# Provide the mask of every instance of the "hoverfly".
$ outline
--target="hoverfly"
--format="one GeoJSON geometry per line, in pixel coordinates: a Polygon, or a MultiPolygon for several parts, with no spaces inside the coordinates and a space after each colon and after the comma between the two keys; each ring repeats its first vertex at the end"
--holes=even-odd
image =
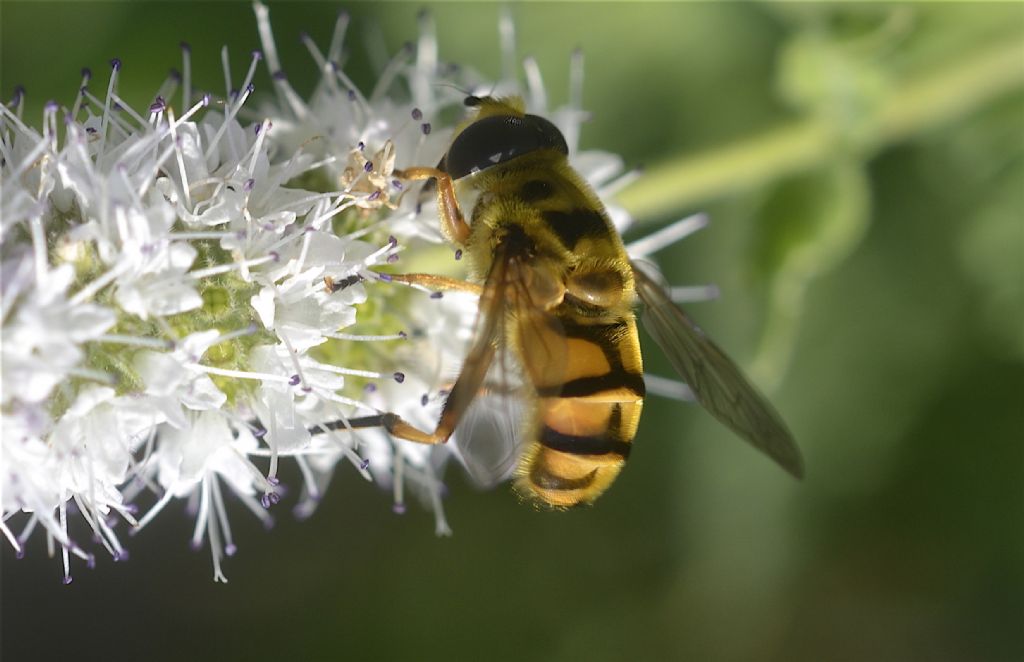
{"type": "Polygon", "coordinates": [[[438,289],[468,290],[480,294],[476,333],[459,375],[449,392],[434,432],[421,431],[393,413],[371,418],[397,438],[428,444],[444,443],[450,438],[481,391],[496,357],[510,354],[520,363],[527,414],[514,485],[521,494],[559,509],[595,501],[616,478],[629,455],[638,426],[645,393],[642,359],[634,309],[638,297],[644,305],[643,322],[703,407],[798,478],[803,472],[800,453],[782,419],[741,373],[734,363],[672,302],[662,286],[629,259],[621,239],[597,196],[568,163],[566,141],[553,122],[525,113],[522,99],[467,96],[465,104],[476,111],[457,131],[438,167],[414,167],[395,172],[403,180],[427,180],[436,190],[441,227],[448,239],[467,254],[475,283],[427,274],[395,275],[391,279],[438,289]],[[478,196],[467,220],[455,189],[478,196]]]}

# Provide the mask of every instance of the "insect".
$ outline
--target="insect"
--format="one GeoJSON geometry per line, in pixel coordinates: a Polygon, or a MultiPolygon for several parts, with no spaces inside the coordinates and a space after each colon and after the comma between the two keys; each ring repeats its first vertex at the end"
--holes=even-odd
{"type": "Polygon", "coordinates": [[[484,386],[493,363],[511,353],[521,366],[526,419],[515,484],[521,494],[557,508],[594,502],[615,480],[629,455],[641,415],[645,392],[641,352],[634,308],[638,299],[644,304],[643,323],[700,402],[714,416],[798,478],[802,475],[801,455],[782,419],[741,373],[734,363],[672,302],[661,285],[631,261],[600,200],[568,163],[566,139],[552,122],[525,112],[521,99],[468,96],[464,103],[476,112],[458,130],[438,167],[412,167],[395,173],[406,180],[433,180],[443,234],[467,255],[474,277],[472,283],[428,274],[404,274],[393,279],[438,289],[466,290],[479,293],[480,303],[474,339],[433,432],[417,429],[393,413],[373,418],[395,437],[427,444],[444,443],[449,439],[484,386]],[[477,195],[467,220],[455,188],[465,196],[477,195]]]}

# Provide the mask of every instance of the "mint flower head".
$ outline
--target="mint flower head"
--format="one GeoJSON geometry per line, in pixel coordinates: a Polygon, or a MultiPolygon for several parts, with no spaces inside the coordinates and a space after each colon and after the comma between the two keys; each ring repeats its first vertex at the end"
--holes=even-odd
{"type": "MultiPolygon", "coordinates": [[[[577,150],[581,121],[582,58],[573,54],[570,103],[550,110],[536,63],[526,59],[523,87],[515,80],[487,81],[472,71],[439,63],[432,21],[424,14],[417,43],[395,55],[372,91],[359,91],[338,65],[349,19],[339,16],[327,50],[302,37],[321,79],[308,99],[294,92],[277,52],[266,6],[255,4],[262,50],[249,56],[241,77],[234,76],[224,52],[225,90],[200,93],[191,82],[191,50],[183,44],[183,73],[162,82],[148,108],[133,108],[117,94],[122,62],[113,60],[106,81],[97,86],[88,70],[70,105],[47,104],[38,127],[23,116],[21,93],[0,109],[2,212],[2,436],[0,462],[4,535],[20,556],[33,533],[45,537],[50,550],[60,553],[67,583],[75,556],[90,566],[99,547],[117,561],[128,557],[128,542],[170,507],[194,512],[193,546],[210,549],[216,581],[226,581],[221,562],[237,550],[229,520],[240,504],[268,526],[286,489],[299,516],[311,515],[335,471],[354,471],[389,488],[399,513],[411,491],[434,513],[437,534],[450,533],[442,507],[442,474],[458,445],[425,446],[393,439],[378,429],[350,427],[350,419],[390,411],[426,429],[434,428],[448,383],[461,363],[477,309],[472,296],[456,294],[438,298],[392,281],[385,273],[406,263],[455,265],[458,257],[444,247],[433,207],[393,176],[395,168],[436,163],[454,128],[442,120],[470,94],[522,94],[530,111],[550,117],[566,135],[573,164],[601,193],[610,193],[630,178],[615,155],[577,150]],[[252,80],[262,65],[273,79],[273,92],[256,99],[252,80]],[[283,461],[297,464],[300,485],[281,485],[278,469],[283,461]]],[[[511,22],[501,28],[506,61],[512,62],[511,22]]],[[[620,230],[630,223],[624,210],[609,208],[620,230]]],[[[639,256],[664,242],[633,246],[639,256]]],[[[696,226],[689,220],[671,239],[696,226]]]]}

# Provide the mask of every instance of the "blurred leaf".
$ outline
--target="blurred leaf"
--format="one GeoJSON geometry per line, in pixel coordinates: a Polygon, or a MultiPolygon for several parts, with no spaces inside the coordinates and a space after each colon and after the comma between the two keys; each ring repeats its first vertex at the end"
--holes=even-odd
{"type": "Polygon", "coordinates": [[[992,187],[983,207],[977,210],[963,227],[957,240],[957,252],[963,268],[976,285],[985,330],[999,348],[1019,360],[1024,360],[1024,216],[1024,159],[1019,161],[999,178],[999,186],[992,187]]]}
{"type": "Polygon", "coordinates": [[[787,180],[777,187],[767,201],[761,213],[755,240],[754,270],[759,277],[767,280],[770,288],[768,318],[751,371],[755,380],[769,388],[781,378],[788,364],[796,338],[806,289],[813,280],[837,266],[857,246],[867,227],[871,196],[869,184],[860,164],[845,160],[834,163],[819,171],[787,180]]]}
{"type": "Polygon", "coordinates": [[[879,38],[870,43],[864,37],[854,42],[840,40],[823,30],[810,30],[799,34],[784,46],[779,56],[777,77],[780,96],[797,109],[810,113],[827,122],[836,133],[842,147],[868,146],[876,131],[875,120],[876,112],[888,95],[891,85],[883,61],[878,58],[877,50],[886,43],[879,38]]]}

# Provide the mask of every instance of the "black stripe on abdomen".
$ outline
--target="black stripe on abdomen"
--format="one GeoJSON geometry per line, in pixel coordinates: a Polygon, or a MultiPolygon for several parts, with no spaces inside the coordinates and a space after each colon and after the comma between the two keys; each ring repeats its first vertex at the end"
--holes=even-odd
{"type": "Polygon", "coordinates": [[[567,478],[556,475],[550,472],[546,467],[541,464],[535,464],[529,474],[531,482],[540,489],[549,490],[567,491],[584,489],[590,486],[593,482],[597,474],[597,468],[583,476],[578,478],[567,478]]]}
{"type": "Polygon", "coordinates": [[[546,425],[542,427],[538,440],[544,447],[569,454],[578,455],[598,455],[617,454],[624,459],[628,458],[631,448],[631,443],[621,439],[621,430],[622,414],[621,405],[614,404],[605,430],[600,435],[574,435],[561,432],[546,425]]]}
{"type": "Polygon", "coordinates": [[[613,369],[603,375],[578,378],[570,380],[561,384],[538,387],[537,392],[540,397],[582,398],[613,390],[624,388],[632,392],[639,398],[643,398],[645,394],[645,386],[642,375],[628,372],[621,369],[613,369]]]}
{"type": "Polygon", "coordinates": [[[615,438],[611,429],[601,436],[581,436],[565,434],[544,425],[539,437],[540,443],[547,448],[574,455],[597,455],[616,454],[628,459],[632,444],[615,438]]]}

